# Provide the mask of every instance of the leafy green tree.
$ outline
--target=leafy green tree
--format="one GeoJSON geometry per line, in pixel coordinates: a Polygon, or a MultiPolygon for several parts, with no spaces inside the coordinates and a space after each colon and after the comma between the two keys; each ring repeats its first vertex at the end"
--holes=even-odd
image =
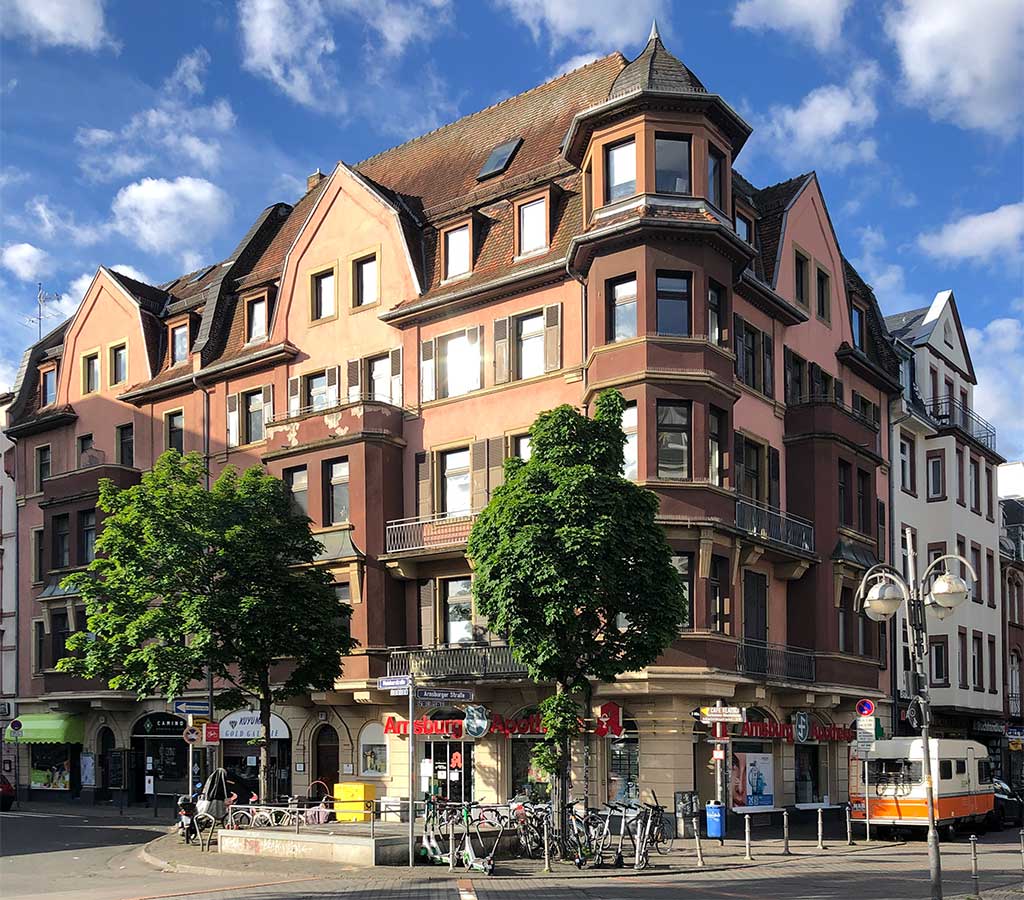
{"type": "Polygon", "coordinates": [[[546,734],[533,756],[548,773],[559,777],[564,798],[571,739],[579,733],[580,698],[589,710],[592,679],[610,683],[617,675],[649,666],[678,635],[686,616],[686,601],[663,531],[656,523],[657,496],[622,477],[625,436],[620,425],[626,401],[614,390],[600,394],[593,419],[566,405],[540,415],[530,429],[531,455],[528,461],[510,457],[505,464],[505,479],[474,524],[467,547],[474,569],[473,593],[492,630],[507,640],[513,654],[535,681],[555,683],[555,693],[540,703],[546,734]]]}
{"type": "Polygon", "coordinates": [[[227,688],[216,695],[217,706],[258,705],[262,725],[260,795],[267,799],[271,704],[308,691],[331,689],[342,668],[342,658],[355,646],[348,629],[349,607],[338,602],[330,572],[312,565],[322,546],[310,532],[309,520],[295,508],[283,483],[255,466],[241,474],[228,467],[208,490],[208,475],[200,455],[168,451],[136,485],[120,491],[108,480],[100,481],[99,508],[107,514],[97,541],[97,557],[86,570],[66,577],[64,584],[77,590],[85,602],[88,630],[68,639],[70,656],[60,661],[57,668],[82,676],[104,678],[112,689],[133,690],[141,696],[179,695],[209,670],[227,688]]]}

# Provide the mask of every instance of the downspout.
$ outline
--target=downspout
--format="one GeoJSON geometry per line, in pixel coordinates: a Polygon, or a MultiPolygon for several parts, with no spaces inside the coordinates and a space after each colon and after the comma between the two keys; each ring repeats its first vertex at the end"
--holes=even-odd
{"type": "Polygon", "coordinates": [[[571,267],[571,258],[566,258],[566,272],[570,277],[579,282],[581,289],[580,299],[581,305],[581,370],[584,398],[587,394],[588,380],[588,332],[587,309],[587,284],[581,275],[571,267]]]}
{"type": "Polygon", "coordinates": [[[201,392],[203,396],[203,454],[205,474],[205,486],[208,491],[210,488],[210,474],[209,470],[210,454],[209,414],[210,408],[209,394],[207,390],[200,387],[197,379],[198,377],[197,373],[193,373],[192,380],[195,389],[201,392]]]}
{"type": "MultiPolygon", "coordinates": [[[[888,404],[889,431],[888,440],[889,480],[888,484],[889,504],[888,514],[889,522],[889,541],[890,565],[896,559],[897,543],[897,527],[894,507],[895,493],[893,471],[893,443],[896,427],[911,417],[909,412],[894,421],[892,413],[896,398],[890,397],[888,404]]],[[[894,737],[897,733],[899,718],[899,696],[898,692],[900,671],[902,667],[901,640],[902,629],[894,626],[890,639],[891,662],[890,667],[891,709],[891,732],[894,737]]]]}

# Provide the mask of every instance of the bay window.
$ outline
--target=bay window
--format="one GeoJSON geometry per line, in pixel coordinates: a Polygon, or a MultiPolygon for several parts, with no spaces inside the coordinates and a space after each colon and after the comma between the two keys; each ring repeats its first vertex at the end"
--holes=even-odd
{"type": "Polygon", "coordinates": [[[328,462],[325,466],[325,473],[328,483],[328,489],[326,493],[326,507],[324,519],[325,524],[341,524],[349,521],[350,509],[349,484],[349,459],[340,459],[328,462]]]}
{"type": "Polygon", "coordinates": [[[717,345],[721,344],[722,291],[718,285],[711,283],[708,289],[708,339],[710,343],[717,345]]]}
{"type": "Polygon", "coordinates": [[[691,194],[691,157],[689,136],[674,134],[656,134],[655,146],[656,192],[663,193],[691,194]]]}
{"type": "Polygon", "coordinates": [[[623,477],[632,481],[637,481],[638,477],[638,411],[636,403],[630,403],[625,408],[622,418],[622,429],[626,437],[624,449],[624,458],[623,477]]]}
{"type": "Polygon", "coordinates": [[[708,148],[708,189],[707,198],[712,204],[720,209],[724,210],[726,206],[725,199],[725,187],[724,183],[725,173],[725,156],[716,148],[709,143],[708,148]]]}
{"type": "Polygon", "coordinates": [[[659,272],[656,279],[657,330],[660,335],[685,336],[690,335],[690,278],[688,274],[665,273],[659,272]]]}
{"type": "Polygon", "coordinates": [[[636,147],[634,139],[630,139],[605,148],[605,202],[609,203],[632,196],[636,193],[636,147]]]}
{"type": "Polygon", "coordinates": [[[657,449],[658,477],[673,480],[684,480],[690,478],[690,425],[691,405],[689,401],[659,401],[657,403],[657,449]]]}
{"type": "Polygon", "coordinates": [[[635,274],[626,278],[615,281],[609,283],[607,293],[609,300],[608,318],[609,322],[609,341],[621,341],[636,337],[637,333],[637,282],[635,274]]]}

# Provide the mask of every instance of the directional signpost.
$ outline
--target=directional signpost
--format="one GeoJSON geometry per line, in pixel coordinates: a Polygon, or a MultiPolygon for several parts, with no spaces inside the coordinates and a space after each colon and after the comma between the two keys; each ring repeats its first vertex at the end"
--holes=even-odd
{"type": "Polygon", "coordinates": [[[742,723],[744,720],[744,712],[742,708],[738,707],[714,706],[700,707],[700,718],[706,724],[713,724],[724,723],[729,724],[742,723]]]}
{"type": "Polygon", "coordinates": [[[415,862],[415,740],[413,723],[414,717],[414,697],[415,689],[412,675],[381,677],[377,679],[377,689],[381,691],[388,690],[392,696],[408,695],[408,775],[410,812],[408,820],[408,838],[409,868],[413,867],[415,862]]]}

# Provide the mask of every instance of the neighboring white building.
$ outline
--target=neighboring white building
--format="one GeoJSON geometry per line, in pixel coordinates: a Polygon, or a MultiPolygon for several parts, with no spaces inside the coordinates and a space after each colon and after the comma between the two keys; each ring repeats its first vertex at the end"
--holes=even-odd
{"type": "MultiPolygon", "coordinates": [[[[929,612],[929,684],[933,710],[933,735],[971,737],[989,745],[995,760],[1002,756],[1004,703],[1003,626],[999,566],[999,514],[995,472],[1003,460],[996,451],[996,430],[973,412],[974,371],[952,290],[938,293],[930,306],[886,318],[886,323],[904,360],[901,375],[904,391],[893,414],[893,506],[894,546],[903,548],[903,567],[907,569],[906,528],[910,527],[919,576],[936,557],[949,553],[966,557],[978,575],[969,600],[942,621],[929,612]]],[[[901,676],[897,692],[905,702],[911,697],[909,680],[901,676]]],[[[905,649],[899,667],[908,668],[909,656],[905,649]]],[[[906,647],[903,620],[896,625],[906,647]]]]}
{"type": "MultiPolygon", "coordinates": [[[[16,712],[14,699],[17,693],[17,602],[17,513],[15,483],[7,468],[8,463],[13,466],[13,456],[8,456],[7,451],[14,445],[0,429],[0,730],[4,729],[16,712]]],[[[3,743],[2,758],[3,772],[11,779],[13,764],[13,748],[3,743]]],[[[14,395],[10,393],[0,394],[0,426],[6,426],[8,407],[14,395]]]]}

